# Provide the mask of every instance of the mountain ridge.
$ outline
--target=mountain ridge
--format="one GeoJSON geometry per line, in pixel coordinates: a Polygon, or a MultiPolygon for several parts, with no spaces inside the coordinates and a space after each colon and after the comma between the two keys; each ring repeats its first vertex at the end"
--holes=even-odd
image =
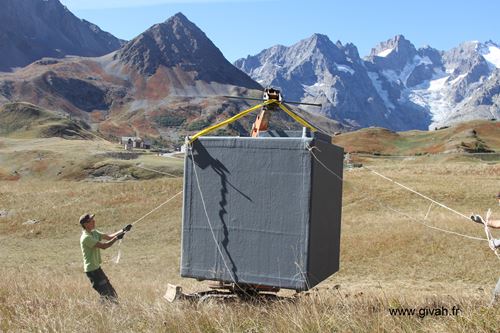
{"type": "Polygon", "coordinates": [[[435,128],[466,120],[500,118],[500,98],[496,84],[496,73],[500,67],[500,47],[490,40],[484,43],[466,42],[448,51],[439,51],[429,46],[417,48],[401,34],[375,45],[367,57],[360,58],[355,46],[349,42],[345,46],[339,41],[334,44],[324,35],[315,34],[290,46],[276,46],[263,50],[254,56],[238,59],[234,64],[264,86],[272,85],[283,88],[286,94],[291,92],[294,98],[307,102],[321,102],[325,105],[321,112],[340,122],[356,127],[378,126],[398,130],[435,128]],[[294,55],[319,52],[321,57],[305,59],[294,55]],[[336,48],[316,47],[313,43],[322,35],[322,45],[335,45],[336,48]],[[328,73],[329,77],[311,76],[311,72],[328,73]],[[330,66],[325,67],[319,58],[330,59],[330,66]],[[349,106],[342,105],[341,100],[349,100],[349,106]],[[305,68],[309,71],[297,72],[295,68],[305,68]],[[343,55],[339,56],[339,49],[343,55]]]}

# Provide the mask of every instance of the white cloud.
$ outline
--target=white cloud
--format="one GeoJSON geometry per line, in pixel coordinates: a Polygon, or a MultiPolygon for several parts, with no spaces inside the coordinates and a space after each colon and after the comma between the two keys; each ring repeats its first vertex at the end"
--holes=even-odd
{"type": "Polygon", "coordinates": [[[66,6],[71,10],[99,9],[114,8],[144,7],[165,4],[182,4],[205,3],[228,2],[236,3],[239,2],[261,2],[266,0],[104,0],[60,0],[62,4],[66,6]]]}

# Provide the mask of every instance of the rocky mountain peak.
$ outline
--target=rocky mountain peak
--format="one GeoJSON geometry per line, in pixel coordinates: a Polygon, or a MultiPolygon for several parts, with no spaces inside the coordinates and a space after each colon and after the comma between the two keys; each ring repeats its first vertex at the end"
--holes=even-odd
{"type": "MultiPolygon", "coordinates": [[[[284,56],[288,48],[282,45],[275,45],[271,47],[262,51],[255,56],[248,55],[246,58],[240,58],[234,62],[234,66],[238,68],[247,74],[251,72],[260,66],[264,63],[270,62],[275,64],[280,65],[286,60],[284,56]]],[[[262,82],[259,79],[258,82],[262,82]]]]}
{"type": "Polygon", "coordinates": [[[478,47],[482,46],[481,45],[481,42],[477,40],[472,40],[470,41],[466,41],[458,45],[455,49],[459,50],[463,52],[473,52],[477,51],[478,47]]]}
{"type": "Polygon", "coordinates": [[[500,47],[500,45],[497,43],[496,43],[490,39],[491,40],[486,41],[484,44],[485,46],[489,46],[500,47]]]}
{"type": "Polygon", "coordinates": [[[188,20],[186,16],[179,12],[165,21],[164,23],[155,25],[151,28],[165,35],[163,37],[169,38],[173,37],[170,34],[172,33],[176,40],[189,39],[201,39],[205,38],[208,39],[206,36],[195,24],[188,20]]]}
{"type": "Polygon", "coordinates": [[[177,12],[177,13],[173,15],[173,16],[166,20],[166,22],[173,21],[178,21],[183,22],[189,24],[193,24],[193,23],[189,21],[185,15],[181,12],[177,12]]]}
{"type": "Polygon", "coordinates": [[[332,44],[333,44],[329,37],[323,34],[315,33],[311,36],[311,37],[306,40],[309,40],[315,43],[316,46],[319,47],[324,45],[328,46],[332,44]]]}
{"type": "Polygon", "coordinates": [[[442,67],[442,54],[443,52],[431,47],[427,45],[426,46],[419,48],[417,52],[422,57],[427,57],[435,66],[442,67]]]}
{"type": "Polygon", "coordinates": [[[489,48],[485,46],[478,41],[467,41],[444,53],[443,59],[449,72],[453,73],[453,78],[466,74],[473,74],[473,78],[469,81],[477,81],[480,77],[488,75],[490,68],[484,56],[489,52],[489,48]]]}
{"type": "Polygon", "coordinates": [[[162,23],[156,24],[129,42],[123,47],[119,51],[115,57],[119,58],[123,62],[128,64],[142,74],[153,75],[161,64],[166,67],[173,67],[177,65],[183,65],[185,70],[189,70],[189,66],[196,65],[203,61],[203,57],[207,56],[221,58],[222,54],[211,42],[202,31],[191,22],[181,13],[178,13],[162,23]]]}
{"type": "Polygon", "coordinates": [[[371,51],[370,56],[386,57],[392,54],[400,52],[410,52],[415,51],[415,48],[411,42],[406,39],[403,35],[397,35],[392,38],[380,43],[374,47],[371,51]]]}
{"type": "Polygon", "coordinates": [[[415,46],[402,35],[397,35],[392,38],[384,42],[379,43],[376,47],[372,48],[371,52],[367,60],[382,68],[400,71],[404,68],[407,63],[412,62],[417,53],[415,46]]]}
{"type": "Polygon", "coordinates": [[[194,73],[194,79],[209,82],[215,82],[257,89],[261,88],[257,83],[250,79],[247,75],[240,71],[227,61],[221,52],[201,30],[181,13],[177,13],[162,23],[156,24],[126,44],[115,54],[114,58],[142,75],[151,76],[155,74],[160,67],[171,68],[177,68],[185,72],[194,73]]]}
{"type": "Polygon", "coordinates": [[[328,52],[334,49],[339,48],[325,35],[316,33],[308,38],[302,40],[298,43],[292,46],[298,48],[305,50],[313,51],[315,49],[328,52]]]}
{"type": "Polygon", "coordinates": [[[500,46],[499,44],[492,41],[493,40],[489,40],[484,43],[480,44],[479,45],[478,43],[477,50],[481,55],[487,62],[491,70],[494,70],[500,68],[500,46]]]}
{"type": "Polygon", "coordinates": [[[302,63],[310,61],[315,62],[321,61],[321,59],[327,63],[332,63],[336,62],[343,63],[346,61],[346,56],[344,52],[344,47],[340,41],[333,43],[326,35],[315,33],[310,37],[302,40],[288,48],[288,55],[289,61],[300,62],[302,63]]]}
{"type": "Polygon", "coordinates": [[[346,43],[342,48],[347,57],[353,61],[357,61],[361,62],[361,61],[357,47],[352,43],[346,43]]]}
{"type": "Polygon", "coordinates": [[[500,44],[496,43],[491,40],[485,42],[481,42],[476,40],[467,41],[460,44],[456,47],[455,47],[445,53],[449,55],[454,54],[458,57],[461,55],[468,57],[479,55],[486,55],[491,52],[497,52],[496,49],[500,50],[500,44]]]}

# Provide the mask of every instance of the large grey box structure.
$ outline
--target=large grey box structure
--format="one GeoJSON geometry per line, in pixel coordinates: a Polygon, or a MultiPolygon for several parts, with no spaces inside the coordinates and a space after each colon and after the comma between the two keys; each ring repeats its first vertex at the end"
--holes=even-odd
{"type": "Polygon", "coordinates": [[[343,159],[343,149],[332,144],[330,137],[317,133],[310,137],[201,137],[193,143],[192,153],[187,150],[185,160],[181,268],[181,276],[199,279],[277,287],[298,290],[308,290],[339,270],[343,159]]]}

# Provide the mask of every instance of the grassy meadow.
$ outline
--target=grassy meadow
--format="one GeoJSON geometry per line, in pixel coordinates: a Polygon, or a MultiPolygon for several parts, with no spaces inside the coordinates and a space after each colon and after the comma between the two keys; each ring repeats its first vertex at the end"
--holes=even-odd
{"type": "MultiPolygon", "coordinates": [[[[82,270],[78,218],[84,212],[95,212],[97,227],[104,232],[113,232],[134,221],[182,190],[182,160],[146,154],[127,161],[119,155],[120,147],[106,142],[56,139],[31,140],[0,138],[0,331],[7,332],[398,332],[496,332],[500,330],[500,312],[498,307],[489,307],[491,292],[500,276],[500,262],[484,241],[466,238],[430,228],[437,227],[469,236],[485,238],[482,227],[438,206],[431,206],[429,202],[362,168],[344,171],[344,186],[340,271],[307,293],[281,292],[282,300],[265,303],[234,302],[168,303],[163,298],[168,283],[181,284],[185,291],[206,290],[206,283],[179,277],[181,210],[183,198],[179,196],[134,226],[123,242],[103,251],[104,269],[118,293],[120,302],[117,306],[102,305],[82,270]],[[460,308],[458,315],[390,315],[390,309],[450,309],[460,308]],[[175,177],[152,174],[137,165],[172,173],[175,177]],[[112,261],[120,249],[122,258],[118,264],[112,261]],[[31,220],[38,220],[37,224],[26,224],[31,220]]],[[[353,157],[359,162],[467,215],[472,212],[483,214],[490,206],[499,218],[500,209],[492,196],[499,190],[500,166],[497,158],[489,161],[463,154],[447,154],[397,158],[353,157]]]]}

